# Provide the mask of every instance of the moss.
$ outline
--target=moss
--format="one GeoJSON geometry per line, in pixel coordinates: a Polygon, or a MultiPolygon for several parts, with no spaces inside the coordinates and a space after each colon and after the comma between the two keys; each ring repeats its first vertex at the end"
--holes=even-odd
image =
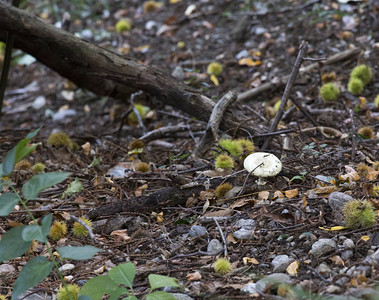
{"type": "Polygon", "coordinates": [[[150,167],[148,163],[144,162],[140,162],[136,165],[135,170],[138,172],[145,173],[150,171],[150,167]]]}
{"type": "Polygon", "coordinates": [[[214,193],[216,197],[220,199],[221,198],[229,191],[234,187],[229,183],[223,183],[216,188],[214,193]]]}
{"type": "Polygon", "coordinates": [[[120,33],[130,31],[132,26],[131,21],[127,19],[122,19],[117,22],[115,26],[116,32],[120,33]]]}
{"type": "Polygon", "coordinates": [[[46,167],[43,163],[37,163],[33,165],[32,168],[34,174],[43,173],[46,167]]]}
{"type": "Polygon", "coordinates": [[[67,226],[65,222],[57,221],[55,222],[54,222],[50,228],[49,235],[49,237],[53,240],[58,240],[64,237],[67,233],[67,226]]]}
{"type": "Polygon", "coordinates": [[[347,203],[344,207],[343,212],[344,219],[347,227],[351,229],[357,229],[371,226],[375,224],[376,220],[376,216],[375,211],[371,203],[367,201],[352,200],[347,203]]]}
{"type": "Polygon", "coordinates": [[[63,286],[58,290],[57,295],[57,300],[70,300],[70,295],[72,300],[77,300],[80,289],[80,288],[78,285],[74,284],[69,284],[68,286],[67,284],[67,289],[63,286]]]}
{"type": "Polygon", "coordinates": [[[213,75],[218,76],[222,74],[223,68],[221,64],[217,62],[211,62],[207,67],[207,72],[209,75],[213,75]]]}
{"type": "Polygon", "coordinates": [[[366,65],[365,64],[361,64],[353,68],[353,69],[350,74],[350,78],[357,78],[361,80],[365,86],[366,85],[372,80],[372,72],[370,68],[366,65]]]}
{"type": "Polygon", "coordinates": [[[362,93],[364,89],[364,83],[360,79],[355,77],[351,77],[348,83],[348,85],[347,87],[349,92],[354,95],[358,95],[362,93]]]}
{"type": "Polygon", "coordinates": [[[375,133],[373,129],[369,126],[365,126],[358,129],[358,134],[365,139],[374,139],[375,137],[375,133]]]}
{"type": "Polygon", "coordinates": [[[68,149],[73,150],[71,151],[76,151],[79,149],[79,145],[71,140],[70,138],[66,133],[62,132],[55,132],[57,133],[53,133],[48,137],[47,144],[55,147],[64,146],[68,149]]]}
{"type": "Polygon", "coordinates": [[[163,6],[163,3],[162,3],[155,1],[145,1],[143,5],[143,12],[146,13],[152,12],[163,6]]]}
{"type": "Polygon", "coordinates": [[[233,157],[237,157],[241,155],[243,153],[243,149],[241,145],[236,141],[234,141],[230,139],[220,139],[218,144],[223,148],[229,152],[229,154],[233,156],[233,157]]]}
{"type": "Polygon", "coordinates": [[[31,163],[26,160],[22,160],[18,162],[17,162],[14,167],[15,170],[29,170],[31,167],[31,163]]]}
{"type": "Polygon", "coordinates": [[[223,275],[228,273],[232,270],[232,266],[231,264],[227,259],[223,258],[220,258],[216,260],[214,264],[214,269],[216,273],[223,275]]]}
{"type": "Polygon", "coordinates": [[[219,154],[221,155],[217,156],[215,163],[215,168],[218,169],[218,168],[225,169],[231,169],[234,167],[234,163],[233,158],[232,159],[229,155],[223,154],[219,154]]]}
{"type": "MultiPolygon", "coordinates": [[[[74,236],[79,237],[83,237],[88,235],[88,230],[78,222],[74,222],[72,231],[73,231],[74,236]]],[[[92,223],[89,219],[82,217],[78,218],[81,220],[91,228],[92,228],[92,223]]]]}
{"type": "Polygon", "coordinates": [[[321,99],[326,102],[334,101],[337,100],[340,94],[340,90],[338,86],[336,84],[332,83],[326,83],[321,86],[319,94],[321,99]]]}

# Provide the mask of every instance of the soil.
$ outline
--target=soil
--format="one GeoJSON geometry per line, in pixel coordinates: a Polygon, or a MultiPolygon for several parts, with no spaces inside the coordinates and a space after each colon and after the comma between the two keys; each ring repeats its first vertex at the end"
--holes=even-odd
{"type": "MultiPolygon", "coordinates": [[[[65,245],[92,245],[105,250],[87,262],[69,261],[76,266],[69,283],[83,284],[86,280],[126,261],[132,261],[137,267],[135,290],[138,297],[148,293],[147,275],[152,273],[176,277],[184,288],[178,291],[195,299],[316,299],[316,295],[328,297],[336,295],[373,299],[378,285],[379,261],[367,263],[367,258],[379,249],[378,223],[365,228],[333,228],[346,225],[339,209],[333,210],[329,204],[329,194],[337,191],[371,203],[377,213],[379,209],[379,193],[372,190],[378,185],[379,135],[379,109],[373,103],[379,90],[378,71],[379,50],[378,5],[370,1],[277,1],[214,1],[202,0],[170,2],[163,1],[163,7],[144,13],[142,1],[98,1],[95,5],[64,3],[58,5],[53,13],[32,0],[25,9],[42,17],[48,22],[56,24],[65,10],[71,14],[70,31],[102,46],[132,57],[144,64],[156,65],[171,74],[178,66],[186,82],[216,100],[231,90],[241,93],[269,82],[274,82],[290,74],[302,40],[309,42],[304,66],[354,47],[361,48],[360,55],[299,75],[289,97],[302,104],[321,128],[317,128],[291,101],[277,129],[290,132],[274,136],[265,151],[277,155],[284,166],[278,176],[266,179],[266,185],[258,186],[255,178],[243,170],[243,157],[237,157],[231,171],[217,171],[214,166],[216,145],[198,159],[190,157],[204,132],[207,125],[181,111],[177,111],[152,95],[141,93],[132,97],[134,102],[148,106],[151,110],[143,120],[143,127],[121,116],[130,110],[130,99],[114,99],[98,96],[79,88],[37,62],[29,65],[15,65],[11,68],[3,110],[0,135],[2,156],[30,131],[41,128],[34,142],[41,143],[27,159],[32,164],[44,162],[47,172],[67,171],[72,173],[67,181],[43,192],[29,206],[37,218],[53,212],[55,220],[64,220],[68,215],[91,216],[96,239],[75,237],[72,233],[62,240],[50,242],[53,247],[65,245]],[[274,272],[272,260],[279,255],[287,255],[299,264],[296,270],[281,271],[290,275],[292,287],[301,287],[305,294],[295,294],[275,288],[247,293],[242,288],[274,272]],[[351,70],[361,62],[372,68],[373,78],[360,95],[353,96],[346,90],[351,70]],[[340,87],[341,95],[337,101],[325,102],[319,98],[319,89],[327,72],[340,87]],[[179,125],[188,128],[164,134],[145,142],[141,151],[132,151],[131,142],[155,129],[179,125]],[[49,134],[63,130],[79,147],[79,151],[47,144],[49,134]],[[236,239],[239,219],[254,220],[251,239],[236,239]],[[234,270],[225,275],[218,275],[213,268],[214,261],[224,255],[231,261],[234,270]],[[315,242],[330,238],[337,246],[317,257],[310,251],[315,242]],[[223,181],[241,189],[219,200],[213,190],[223,181]],[[223,70],[216,85],[207,73],[207,65],[214,61],[221,63],[223,70]],[[84,190],[65,197],[61,194],[76,177],[80,180],[84,190]],[[124,17],[133,21],[130,32],[116,33],[113,26],[124,17]],[[219,255],[209,255],[207,248],[211,239],[218,239],[224,247],[219,255]],[[364,126],[372,127],[373,135],[369,140],[356,132],[364,126]],[[194,224],[206,229],[205,235],[188,234],[194,224]],[[149,171],[145,173],[136,170],[138,162],[149,163],[149,171]],[[110,177],[115,166],[125,169],[121,177],[110,177]],[[74,113],[57,120],[57,111],[66,112],[70,108],[74,113]],[[36,97],[45,97],[43,107],[34,106],[36,97]],[[346,249],[346,239],[352,239],[353,247],[346,249]],[[127,230],[119,236],[110,233],[122,229],[127,230]],[[368,264],[371,268],[360,271],[359,266],[368,264]],[[100,164],[90,166],[96,157],[100,164]],[[218,217],[217,222],[206,217],[218,217]]],[[[280,86],[243,101],[253,115],[259,114],[263,125],[269,128],[275,113],[273,106],[282,97],[285,85],[280,86]]],[[[50,296],[61,284],[54,270],[50,276],[29,293],[50,296]]],[[[31,220],[23,210],[19,209],[0,221],[4,233],[15,222],[26,224],[31,220]]],[[[46,250],[41,244],[31,253],[10,262],[17,270],[34,256],[46,254],[46,250]]],[[[268,137],[237,136],[232,132],[219,132],[223,137],[252,139],[258,152],[268,137]]],[[[11,178],[19,189],[32,174],[30,170],[15,170],[11,178]]],[[[17,276],[16,272],[11,276],[1,277],[0,293],[7,295],[17,276]]]]}

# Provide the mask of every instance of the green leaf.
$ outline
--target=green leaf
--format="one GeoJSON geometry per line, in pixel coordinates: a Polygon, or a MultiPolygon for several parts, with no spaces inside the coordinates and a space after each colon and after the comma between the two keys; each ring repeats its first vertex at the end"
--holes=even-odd
{"type": "Polygon", "coordinates": [[[120,284],[125,285],[130,288],[132,288],[133,282],[135,277],[136,271],[135,267],[133,263],[128,262],[128,263],[121,264],[115,267],[108,272],[108,275],[110,279],[116,283],[120,284]]]}
{"type": "Polygon", "coordinates": [[[175,300],[178,298],[176,298],[172,295],[169,293],[162,291],[158,291],[151,293],[146,296],[146,300],[175,300]]]}
{"type": "Polygon", "coordinates": [[[79,293],[79,297],[81,295],[85,295],[89,296],[92,300],[100,300],[105,294],[109,294],[115,291],[119,288],[117,284],[112,281],[108,276],[98,276],[90,279],[84,284],[79,293]]]}
{"type": "Polygon", "coordinates": [[[71,195],[81,191],[82,189],[83,191],[83,186],[77,177],[75,180],[69,184],[67,188],[64,192],[62,196],[64,198],[66,196],[71,196],[71,195]]]}
{"type": "Polygon", "coordinates": [[[64,258],[76,260],[83,260],[90,259],[98,252],[102,252],[102,250],[98,248],[88,245],[84,246],[80,246],[76,247],[70,246],[61,247],[57,248],[57,250],[61,257],[64,258]]]}
{"type": "Polygon", "coordinates": [[[16,193],[4,193],[0,195],[0,216],[6,216],[10,214],[14,208],[18,203],[19,199],[16,193]]]}
{"type": "Polygon", "coordinates": [[[82,295],[77,299],[80,300],[91,300],[91,298],[86,295],[82,295]]]}
{"type": "Polygon", "coordinates": [[[32,146],[26,146],[30,140],[32,138],[37,135],[40,129],[37,129],[37,130],[28,134],[25,138],[18,142],[18,144],[9,151],[3,160],[2,165],[1,172],[0,176],[6,176],[10,174],[13,169],[15,163],[16,163],[32,152],[37,146],[37,144],[33,144],[32,146]]]}
{"type": "Polygon", "coordinates": [[[36,224],[32,225],[26,226],[22,232],[22,239],[25,241],[31,241],[36,240],[41,242],[44,243],[48,241],[47,239],[52,221],[52,216],[53,215],[49,214],[43,218],[41,222],[41,226],[36,224]]]}
{"type": "MultiPolygon", "coordinates": [[[[123,287],[119,287],[119,288],[111,293],[110,292],[109,299],[107,300],[117,300],[119,299],[121,295],[128,295],[129,293],[127,289],[123,287]]],[[[129,296],[126,298],[121,298],[124,299],[134,299],[139,300],[134,296],[129,296]],[[135,298],[132,298],[133,297],[135,298]]]]}
{"type": "Polygon", "coordinates": [[[24,266],[19,275],[15,283],[11,299],[19,299],[19,296],[29,289],[35,286],[39,283],[49,275],[52,269],[53,263],[46,258],[47,257],[39,256],[32,259],[24,266]]]}
{"type": "Polygon", "coordinates": [[[28,200],[32,200],[36,199],[36,198],[40,192],[47,188],[48,188],[65,180],[71,173],[63,172],[52,172],[50,173],[38,174],[34,176],[23,185],[22,189],[24,197],[28,200]]]}
{"type": "Polygon", "coordinates": [[[151,290],[157,289],[158,288],[170,286],[171,287],[179,287],[181,286],[177,283],[177,279],[172,277],[165,276],[156,274],[150,274],[148,277],[149,282],[150,284],[151,290]]]}
{"type": "Polygon", "coordinates": [[[22,239],[22,232],[25,226],[19,226],[11,229],[4,234],[0,242],[0,261],[6,261],[20,256],[26,252],[31,244],[29,240],[27,242],[22,239]]]}

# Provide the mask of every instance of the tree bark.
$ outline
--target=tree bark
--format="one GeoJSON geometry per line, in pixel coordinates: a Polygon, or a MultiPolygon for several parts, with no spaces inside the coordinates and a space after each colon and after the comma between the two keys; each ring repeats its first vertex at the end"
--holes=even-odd
{"type": "MultiPolygon", "coordinates": [[[[110,96],[121,99],[127,99],[133,91],[142,90],[156,97],[165,103],[185,112],[199,119],[207,121],[215,105],[214,101],[157,68],[137,63],[132,58],[127,58],[76,37],[71,34],[45,22],[34,16],[0,1],[0,38],[2,29],[16,34],[15,46],[30,54],[46,66],[74,82],[79,86],[87,89],[97,94],[110,96]]],[[[243,121],[250,118],[243,115],[240,104],[236,104],[225,113],[221,126],[223,130],[238,128],[248,130],[252,133],[262,133],[266,128],[254,125],[252,121],[243,121]]]]}

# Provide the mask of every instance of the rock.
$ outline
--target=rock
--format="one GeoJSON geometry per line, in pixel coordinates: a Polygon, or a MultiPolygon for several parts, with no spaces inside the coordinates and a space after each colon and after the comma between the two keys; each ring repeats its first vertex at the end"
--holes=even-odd
{"type": "Polygon", "coordinates": [[[273,272],[278,273],[280,273],[285,272],[288,265],[294,261],[294,259],[289,257],[288,255],[278,255],[271,262],[274,268],[273,267],[273,272]]]}
{"type": "Polygon", "coordinates": [[[8,264],[1,264],[0,267],[0,277],[11,275],[15,272],[15,269],[12,265],[8,264]]]}
{"type": "Polygon", "coordinates": [[[350,201],[354,200],[354,198],[344,193],[338,192],[333,192],[329,195],[328,202],[329,206],[331,207],[333,211],[337,211],[341,212],[342,211],[345,204],[350,201]]]}
{"type": "Polygon", "coordinates": [[[355,246],[354,242],[350,239],[346,239],[343,243],[343,247],[346,249],[353,249],[355,246]]]}
{"type": "Polygon", "coordinates": [[[240,193],[243,188],[239,186],[236,186],[234,187],[225,194],[224,197],[225,199],[232,198],[236,196],[240,193]]]}
{"type": "Polygon", "coordinates": [[[171,295],[175,297],[175,299],[180,300],[192,300],[195,299],[189,296],[189,295],[178,293],[170,293],[171,295]]]}
{"type": "Polygon", "coordinates": [[[75,265],[71,264],[66,264],[62,265],[59,269],[62,273],[65,276],[71,274],[71,272],[75,267],[75,265]]]}
{"type": "Polygon", "coordinates": [[[329,285],[325,290],[328,294],[332,294],[339,293],[341,290],[341,288],[335,285],[329,285]]]}
{"type": "Polygon", "coordinates": [[[46,102],[46,98],[43,96],[39,96],[33,101],[32,106],[35,110],[39,110],[40,109],[44,106],[45,106],[46,102]]]}
{"type": "Polygon", "coordinates": [[[318,272],[323,275],[329,275],[332,271],[329,266],[325,263],[321,263],[317,268],[318,272]]]}
{"type": "Polygon", "coordinates": [[[342,250],[341,257],[344,261],[351,258],[353,256],[354,252],[351,250],[344,250],[343,252],[342,250]]]}
{"type": "Polygon", "coordinates": [[[242,287],[241,291],[245,293],[247,293],[251,295],[255,295],[255,293],[258,297],[258,293],[256,289],[256,283],[250,283],[246,284],[246,285],[242,287]]]}
{"type": "Polygon", "coordinates": [[[328,253],[336,249],[336,243],[331,239],[321,239],[313,243],[310,253],[315,256],[318,257],[328,253]]]}
{"type": "Polygon", "coordinates": [[[197,236],[198,237],[204,236],[208,234],[206,228],[202,226],[198,225],[193,225],[190,230],[189,232],[189,236],[193,237],[197,236]]]}
{"type": "Polygon", "coordinates": [[[240,219],[235,223],[235,227],[239,228],[248,229],[252,230],[255,226],[255,221],[252,219],[240,219]]]}
{"type": "Polygon", "coordinates": [[[221,242],[217,239],[212,239],[209,243],[207,248],[207,252],[212,255],[215,255],[223,251],[223,246],[221,242]]]}
{"type": "Polygon", "coordinates": [[[262,292],[266,291],[268,287],[276,287],[280,284],[285,283],[291,283],[291,278],[287,274],[281,273],[273,273],[263,278],[256,282],[256,290],[260,292],[262,292]]]}
{"type": "Polygon", "coordinates": [[[364,259],[364,262],[366,262],[370,264],[373,264],[378,266],[379,264],[379,249],[376,251],[375,252],[364,259]]]}
{"type": "Polygon", "coordinates": [[[234,232],[233,235],[236,239],[246,240],[250,240],[254,238],[254,235],[252,230],[249,230],[242,228],[241,229],[234,232]]]}

